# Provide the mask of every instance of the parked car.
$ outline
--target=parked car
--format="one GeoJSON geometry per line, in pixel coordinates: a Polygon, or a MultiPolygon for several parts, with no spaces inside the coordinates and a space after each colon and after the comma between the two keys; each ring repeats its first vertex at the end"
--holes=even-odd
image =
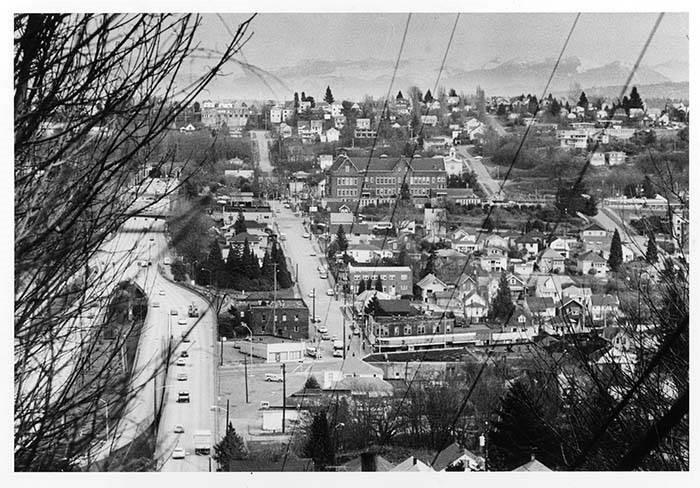
{"type": "Polygon", "coordinates": [[[326,293],[326,295],[330,296],[334,296],[335,294],[334,290],[330,288],[329,288],[326,293]]]}
{"type": "Polygon", "coordinates": [[[178,324],[181,325],[187,325],[187,320],[185,318],[181,318],[178,320],[178,324]]]}
{"type": "Polygon", "coordinates": [[[312,257],[316,257],[317,255],[315,251],[313,251],[309,253],[309,256],[312,257]]]}
{"type": "Polygon", "coordinates": [[[187,349],[180,352],[180,357],[184,358],[188,358],[189,356],[187,349]]]}
{"type": "Polygon", "coordinates": [[[308,295],[310,299],[311,298],[315,297],[315,289],[312,289],[309,293],[308,295]]]}
{"type": "Polygon", "coordinates": [[[310,234],[307,232],[306,231],[303,235],[303,238],[308,239],[310,238],[310,234]]]}
{"type": "Polygon", "coordinates": [[[334,349],[333,353],[333,357],[338,357],[342,358],[343,356],[343,351],[340,349],[334,349]]]}
{"type": "Polygon", "coordinates": [[[159,289],[159,294],[160,296],[164,296],[165,294],[165,292],[162,288],[160,291],[159,289]]]}
{"type": "Polygon", "coordinates": [[[153,302],[152,306],[153,308],[157,308],[161,306],[160,305],[159,302],[153,302]]]}
{"type": "Polygon", "coordinates": [[[186,362],[184,358],[180,358],[176,361],[176,365],[179,366],[186,366],[186,362]]]}
{"type": "Polygon", "coordinates": [[[327,333],[328,331],[327,327],[325,326],[319,326],[317,329],[319,333],[327,333]]]}
{"type": "Polygon", "coordinates": [[[190,403],[190,397],[189,392],[186,391],[182,391],[178,393],[177,403],[190,403]]]}
{"type": "Polygon", "coordinates": [[[322,334],[322,340],[331,340],[331,336],[327,333],[323,333],[325,334],[322,334]]]}
{"type": "Polygon", "coordinates": [[[174,433],[181,434],[179,433],[184,433],[184,428],[182,425],[178,424],[174,427],[174,433]]]}
{"type": "Polygon", "coordinates": [[[178,447],[177,447],[173,450],[172,455],[172,459],[184,459],[186,454],[184,448],[178,447]]]}
{"type": "Polygon", "coordinates": [[[327,273],[324,272],[319,275],[321,279],[327,279],[328,277],[327,273]]]}
{"type": "Polygon", "coordinates": [[[164,264],[167,265],[171,265],[172,262],[170,258],[169,257],[165,257],[163,261],[164,264]]]}
{"type": "Polygon", "coordinates": [[[179,315],[178,314],[178,313],[177,309],[171,309],[170,311],[170,315],[175,316],[179,315]]]}
{"type": "Polygon", "coordinates": [[[186,373],[179,373],[177,376],[177,381],[187,381],[188,378],[186,373]]]}
{"type": "Polygon", "coordinates": [[[360,332],[359,328],[355,327],[352,332],[353,335],[358,336],[360,335],[360,332]]]}
{"type": "Polygon", "coordinates": [[[273,373],[266,373],[265,376],[265,381],[268,382],[282,382],[283,378],[281,374],[273,373]]]}

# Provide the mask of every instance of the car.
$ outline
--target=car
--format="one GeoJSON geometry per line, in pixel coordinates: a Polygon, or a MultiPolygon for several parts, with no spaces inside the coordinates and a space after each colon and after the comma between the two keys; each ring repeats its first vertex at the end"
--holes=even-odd
{"type": "Polygon", "coordinates": [[[154,237],[150,237],[149,240],[149,241],[153,242],[154,241],[154,237]]]}
{"type": "Polygon", "coordinates": [[[172,455],[172,459],[184,459],[186,454],[184,448],[178,447],[177,447],[173,450],[172,455]]]}
{"type": "Polygon", "coordinates": [[[332,341],[334,341],[338,340],[338,337],[335,335],[334,334],[331,338],[332,341]]]}
{"type": "Polygon", "coordinates": [[[180,357],[183,358],[188,358],[189,356],[188,352],[187,350],[183,350],[182,352],[181,350],[180,357]]]}
{"type": "Polygon", "coordinates": [[[179,373],[177,376],[177,381],[187,381],[188,378],[186,373],[179,373]]]}
{"type": "Polygon", "coordinates": [[[170,258],[169,257],[165,257],[163,261],[164,264],[167,265],[171,265],[172,262],[170,258]]]}
{"type": "Polygon", "coordinates": [[[178,314],[178,313],[177,309],[171,309],[170,311],[170,315],[177,316],[178,314]]]}
{"type": "Polygon", "coordinates": [[[326,271],[325,267],[321,265],[320,264],[317,268],[317,271],[320,273],[325,273],[326,271]]]}
{"type": "Polygon", "coordinates": [[[327,273],[322,273],[318,276],[322,279],[327,279],[328,277],[327,273]]]}
{"type": "Polygon", "coordinates": [[[185,318],[181,318],[178,320],[178,324],[181,325],[185,325],[187,324],[187,320],[185,318]]]}
{"type": "Polygon", "coordinates": [[[353,335],[358,336],[360,335],[360,331],[359,328],[354,328],[352,332],[353,335]]]}
{"type": "Polygon", "coordinates": [[[290,207],[291,206],[287,203],[284,203],[283,206],[284,208],[289,209],[290,207]]]}
{"type": "Polygon", "coordinates": [[[152,306],[153,308],[157,308],[161,306],[160,305],[159,302],[153,302],[152,306]]]}
{"type": "Polygon", "coordinates": [[[319,323],[321,322],[321,318],[318,316],[314,317],[312,319],[313,324],[314,323],[319,323]]]}
{"type": "Polygon", "coordinates": [[[308,239],[310,238],[310,234],[307,232],[306,231],[303,235],[303,238],[308,239]]]}
{"type": "Polygon", "coordinates": [[[283,382],[283,378],[281,374],[273,373],[266,373],[265,376],[265,381],[268,382],[283,382]]]}
{"type": "Polygon", "coordinates": [[[190,340],[189,336],[185,333],[183,331],[182,338],[182,342],[185,343],[189,343],[190,341],[190,340]]]}
{"type": "Polygon", "coordinates": [[[316,252],[313,251],[309,253],[310,258],[311,257],[315,257],[317,256],[316,252]]]}
{"type": "Polygon", "coordinates": [[[334,290],[329,288],[326,292],[326,295],[330,296],[334,296],[335,294],[334,290]]]}
{"type": "Polygon", "coordinates": [[[180,358],[176,361],[176,365],[179,366],[186,366],[186,362],[184,358],[180,358]]]}
{"type": "Polygon", "coordinates": [[[165,294],[165,292],[162,288],[160,291],[159,289],[159,294],[160,296],[164,296],[165,294]]]}
{"type": "Polygon", "coordinates": [[[319,326],[317,329],[319,333],[323,334],[328,332],[328,330],[326,326],[319,326]]]}
{"type": "Polygon", "coordinates": [[[335,349],[333,352],[333,357],[338,357],[342,358],[343,356],[343,351],[340,349],[335,349]]]}
{"type": "Polygon", "coordinates": [[[325,334],[322,334],[322,340],[331,340],[331,336],[327,333],[323,333],[325,334]]]}
{"type": "Polygon", "coordinates": [[[184,433],[184,428],[182,425],[178,424],[176,425],[175,426],[173,432],[178,434],[183,433],[184,433]]]}
{"type": "Polygon", "coordinates": [[[180,391],[178,394],[177,402],[180,403],[190,403],[190,397],[189,392],[185,391],[180,391]]]}
{"type": "Polygon", "coordinates": [[[315,297],[315,290],[313,289],[309,292],[308,296],[311,298],[315,297]]]}

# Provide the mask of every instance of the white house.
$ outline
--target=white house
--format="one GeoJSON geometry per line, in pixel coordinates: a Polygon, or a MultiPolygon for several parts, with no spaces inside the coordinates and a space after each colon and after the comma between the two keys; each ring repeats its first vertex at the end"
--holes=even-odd
{"type": "Polygon", "coordinates": [[[431,296],[433,294],[437,292],[442,292],[446,291],[449,287],[444,282],[437,278],[434,274],[430,273],[418,282],[417,285],[421,290],[421,295],[424,302],[428,300],[431,296]]]}

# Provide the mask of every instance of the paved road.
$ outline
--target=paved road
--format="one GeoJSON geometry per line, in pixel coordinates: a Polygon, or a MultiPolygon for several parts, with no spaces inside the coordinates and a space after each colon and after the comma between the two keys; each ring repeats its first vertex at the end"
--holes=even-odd
{"type": "Polygon", "coordinates": [[[261,171],[265,173],[271,174],[273,170],[269,157],[268,137],[268,132],[263,130],[259,130],[250,132],[257,145],[259,159],[258,163],[261,171]]]}
{"type": "MultiPolygon", "coordinates": [[[[332,357],[332,346],[330,341],[320,341],[320,334],[315,330],[320,326],[326,326],[329,334],[343,340],[343,315],[340,308],[345,304],[341,296],[329,296],[325,294],[331,286],[331,282],[327,279],[321,279],[317,268],[321,265],[325,265],[325,257],[314,237],[308,239],[303,237],[305,230],[302,217],[298,217],[289,209],[284,208],[280,202],[272,201],[273,210],[280,212],[275,214],[279,231],[286,234],[286,240],[282,242],[285,253],[298,267],[299,273],[299,287],[308,306],[311,316],[315,312],[315,316],[319,318],[321,322],[310,328],[310,337],[321,344],[323,359],[332,357]],[[313,299],[308,295],[315,289],[315,308],[313,299]]],[[[353,335],[350,353],[359,354],[359,340],[353,335]]],[[[350,322],[346,319],[345,326],[346,339],[351,330],[350,322]]],[[[349,300],[347,306],[353,305],[349,300]]],[[[290,271],[295,272],[296,268],[290,271]]]]}
{"type": "Polygon", "coordinates": [[[157,284],[159,294],[161,289],[165,294],[155,296],[152,300],[160,301],[160,307],[150,309],[164,336],[172,338],[172,355],[166,380],[164,385],[158,382],[164,396],[162,415],[157,438],[156,459],[164,461],[160,471],[209,471],[209,456],[195,455],[193,433],[197,430],[209,430],[212,434],[212,443],[219,441],[215,425],[217,411],[211,407],[217,403],[214,392],[215,377],[214,365],[218,358],[214,338],[214,310],[207,310],[207,303],[196,294],[159,276],[157,284]],[[186,459],[172,459],[171,455],[174,447],[183,447],[186,452],[186,459]],[[190,303],[195,304],[201,312],[198,318],[188,318],[187,309],[190,303]],[[189,403],[177,403],[179,391],[187,391],[191,397],[189,403]],[[185,360],[186,366],[177,366],[176,361],[184,350],[189,355],[185,360]],[[173,431],[176,425],[182,425],[185,433],[177,434],[173,431]],[[184,372],[188,378],[183,381],[178,381],[177,376],[184,372]],[[188,342],[183,342],[182,333],[187,333],[188,342]],[[171,310],[176,310],[177,315],[172,315],[171,310]]]}
{"type": "Polygon", "coordinates": [[[498,193],[500,183],[493,179],[486,168],[481,161],[470,154],[468,150],[469,146],[456,146],[457,153],[465,159],[471,170],[475,172],[478,180],[485,192],[487,198],[491,198],[498,193]]]}

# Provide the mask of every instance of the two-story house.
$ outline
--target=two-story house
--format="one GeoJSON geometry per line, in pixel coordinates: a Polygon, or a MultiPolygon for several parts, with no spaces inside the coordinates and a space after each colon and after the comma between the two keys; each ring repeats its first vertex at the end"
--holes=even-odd
{"type": "Polygon", "coordinates": [[[589,251],[577,257],[577,271],[582,272],[580,273],[594,275],[600,277],[604,277],[607,273],[608,266],[606,260],[598,254],[589,251]]]}

